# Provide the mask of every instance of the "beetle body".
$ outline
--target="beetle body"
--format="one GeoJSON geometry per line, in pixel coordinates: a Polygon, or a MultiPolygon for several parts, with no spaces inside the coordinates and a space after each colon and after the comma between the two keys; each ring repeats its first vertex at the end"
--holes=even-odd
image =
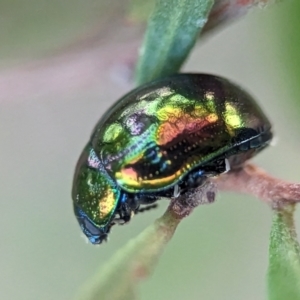
{"type": "Polygon", "coordinates": [[[111,226],[118,221],[129,221],[131,214],[137,210],[140,204],[148,204],[162,197],[178,196],[188,189],[199,186],[206,178],[220,174],[227,170],[229,161],[231,169],[239,167],[245,161],[267,146],[272,137],[270,122],[250,95],[226,79],[206,74],[180,74],[149,83],[127,94],[108,110],[96,126],[89,142],[78,163],[74,180],[73,193],[75,212],[83,230],[92,243],[98,243],[105,238],[111,226]]]}

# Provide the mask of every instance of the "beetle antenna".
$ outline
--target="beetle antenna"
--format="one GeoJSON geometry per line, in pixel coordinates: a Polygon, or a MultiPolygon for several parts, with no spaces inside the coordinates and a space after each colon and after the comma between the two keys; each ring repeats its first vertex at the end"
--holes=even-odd
{"type": "Polygon", "coordinates": [[[139,208],[136,212],[135,210],[135,214],[141,213],[147,211],[158,207],[158,205],[159,204],[155,203],[154,204],[146,206],[146,207],[139,208]]]}

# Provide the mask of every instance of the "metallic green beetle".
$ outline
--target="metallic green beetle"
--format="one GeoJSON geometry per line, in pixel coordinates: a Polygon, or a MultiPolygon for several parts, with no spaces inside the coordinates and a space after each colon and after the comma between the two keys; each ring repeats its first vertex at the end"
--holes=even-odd
{"type": "Polygon", "coordinates": [[[175,197],[201,185],[209,177],[218,175],[230,169],[238,168],[248,159],[267,146],[272,138],[270,122],[250,95],[234,84],[224,78],[203,74],[179,74],[149,83],[130,92],[114,104],[99,121],[77,164],[73,187],[73,197],[75,214],[83,231],[93,244],[98,244],[105,240],[112,225],[129,221],[133,213],[139,210],[140,205],[148,205],[163,197],[175,197]]]}

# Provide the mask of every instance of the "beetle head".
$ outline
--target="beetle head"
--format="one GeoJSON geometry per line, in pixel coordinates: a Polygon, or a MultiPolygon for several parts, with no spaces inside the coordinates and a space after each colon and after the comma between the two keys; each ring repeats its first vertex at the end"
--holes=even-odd
{"type": "Polygon", "coordinates": [[[80,226],[83,232],[93,244],[99,244],[104,240],[106,240],[107,235],[113,223],[113,221],[121,196],[120,190],[114,181],[110,177],[104,169],[100,161],[91,147],[87,146],[80,158],[78,162],[74,178],[72,195],[74,207],[74,211],[80,226]]]}

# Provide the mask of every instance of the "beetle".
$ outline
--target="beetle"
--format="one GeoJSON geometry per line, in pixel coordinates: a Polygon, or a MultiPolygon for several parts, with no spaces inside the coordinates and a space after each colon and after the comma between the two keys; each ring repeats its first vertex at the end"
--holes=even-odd
{"type": "Polygon", "coordinates": [[[139,211],[141,205],[148,206],[163,197],[177,197],[192,189],[200,186],[210,177],[219,175],[231,169],[240,168],[244,162],[252,157],[266,147],[272,139],[271,123],[253,98],[245,91],[225,78],[207,74],[177,74],[148,83],[130,92],[119,100],[105,113],[96,126],[78,161],[74,178],[72,195],[75,213],[82,230],[92,244],[99,244],[105,240],[113,224],[129,222],[133,214],[139,211]]]}

